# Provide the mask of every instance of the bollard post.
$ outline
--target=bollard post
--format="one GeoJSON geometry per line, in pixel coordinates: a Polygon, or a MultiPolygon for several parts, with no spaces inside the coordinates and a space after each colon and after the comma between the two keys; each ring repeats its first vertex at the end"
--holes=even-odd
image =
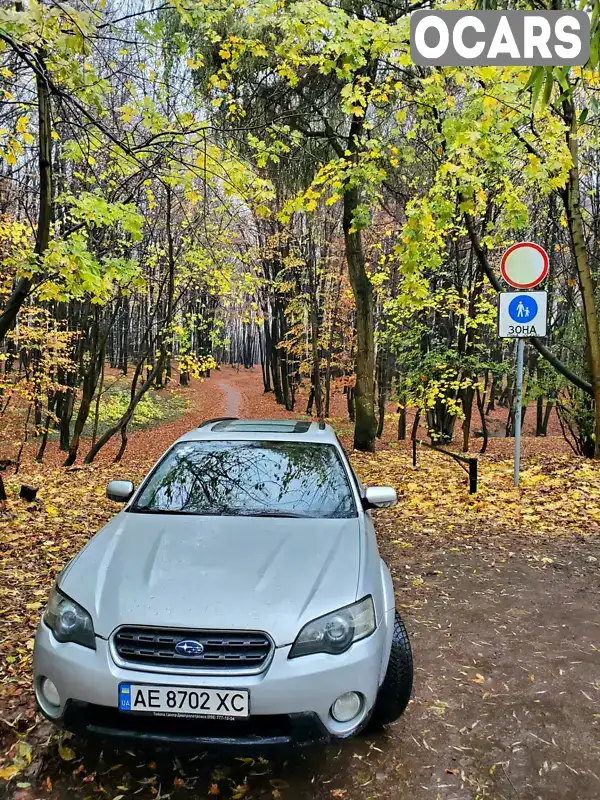
{"type": "Polygon", "coordinates": [[[477,492],[478,476],[478,462],[477,458],[469,458],[469,493],[473,494],[477,492]]]}

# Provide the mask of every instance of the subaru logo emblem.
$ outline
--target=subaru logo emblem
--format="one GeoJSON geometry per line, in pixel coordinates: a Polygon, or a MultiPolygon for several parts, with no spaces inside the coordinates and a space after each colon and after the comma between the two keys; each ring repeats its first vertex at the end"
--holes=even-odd
{"type": "Polygon", "coordinates": [[[196,640],[182,640],[175,647],[175,651],[178,655],[189,656],[199,656],[203,654],[204,650],[204,645],[196,640]]]}

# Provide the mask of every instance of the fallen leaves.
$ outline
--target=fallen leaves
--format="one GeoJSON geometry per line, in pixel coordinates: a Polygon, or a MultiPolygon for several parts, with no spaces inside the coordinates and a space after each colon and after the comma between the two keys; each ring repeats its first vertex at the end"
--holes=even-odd
{"type": "Polygon", "coordinates": [[[61,759],[68,762],[74,760],[76,756],[75,751],[65,743],[65,739],[61,738],[58,743],[58,752],[61,759]]]}
{"type": "Polygon", "coordinates": [[[0,769],[0,779],[7,781],[11,780],[30,765],[32,761],[32,748],[27,742],[19,739],[8,754],[8,757],[12,762],[0,769]]]}
{"type": "MultiPolygon", "coordinates": [[[[391,532],[390,539],[398,547],[405,548],[415,546],[406,535],[398,540],[398,531],[443,538],[471,538],[480,535],[540,536],[553,538],[558,536],[600,533],[600,470],[582,458],[559,455],[530,457],[524,460],[520,488],[514,488],[512,481],[512,460],[480,457],[478,493],[469,496],[465,474],[453,460],[436,452],[424,451],[419,454],[419,465],[414,469],[409,451],[398,448],[372,454],[353,452],[352,463],[364,485],[392,485],[397,491],[399,501],[396,507],[378,512],[378,521],[391,532]]],[[[541,553],[540,563],[551,566],[553,560],[541,553]]]]}
{"type": "MultiPolygon", "coordinates": [[[[8,504],[9,511],[0,517],[0,641],[3,657],[0,661],[0,699],[3,703],[3,717],[9,720],[17,715],[17,709],[24,700],[27,704],[27,714],[32,716],[34,711],[30,671],[35,631],[56,575],[89,539],[114,514],[114,506],[104,497],[104,488],[109,479],[115,475],[115,468],[94,466],[72,471],[46,465],[24,464],[16,480],[13,475],[6,475],[5,479],[11,499],[8,504]],[[25,503],[17,498],[18,485],[23,478],[40,487],[37,502],[25,503]]],[[[143,465],[140,469],[128,473],[137,481],[147,465],[143,465]]]]}
{"type": "Polygon", "coordinates": [[[287,781],[280,779],[271,779],[270,784],[274,789],[280,791],[289,788],[289,784],[287,781]]]}

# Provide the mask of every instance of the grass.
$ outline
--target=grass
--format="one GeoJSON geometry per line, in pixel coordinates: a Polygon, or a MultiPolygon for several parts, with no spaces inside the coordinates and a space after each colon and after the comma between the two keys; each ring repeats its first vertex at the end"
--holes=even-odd
{"type": "MultiPolygon", "coordinates": [[[[160,391],[150,390],[145,394],[136,407],[133,417],[128,426],[129,432],[147,429],[179,419],[186,412],[187,400],[175,388],[160,391]]],[[[120,376],[103,389],[98,408],[97,438],[118,421],[126,410],[130,399],[130,380],[124,376],[120,376]]],[[[88,419],[83,429],[82,438],[92,439],[94,431],[97,395],[93,399],[88,419]]],[[[79,402],[76,402],[72,417],[71,432],[78,413],[79,402]]],[[[49,435],[50,440],[57,440],[59,431],[51,428],[49,435]]]]}

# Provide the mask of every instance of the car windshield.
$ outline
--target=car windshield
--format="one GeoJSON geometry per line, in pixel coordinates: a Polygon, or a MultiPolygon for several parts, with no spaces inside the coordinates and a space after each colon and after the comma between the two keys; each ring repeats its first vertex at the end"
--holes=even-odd
{"type": "Polygon", "coordinates": [[[179,444],[172,448],[149,477],[131,510],[136,512],[247,516],[272,516],[314,518],[343,518],[356,516],[356,507],[345,469],[335,446],[312,443],[268,441],[196,441],[179,444]]]}

